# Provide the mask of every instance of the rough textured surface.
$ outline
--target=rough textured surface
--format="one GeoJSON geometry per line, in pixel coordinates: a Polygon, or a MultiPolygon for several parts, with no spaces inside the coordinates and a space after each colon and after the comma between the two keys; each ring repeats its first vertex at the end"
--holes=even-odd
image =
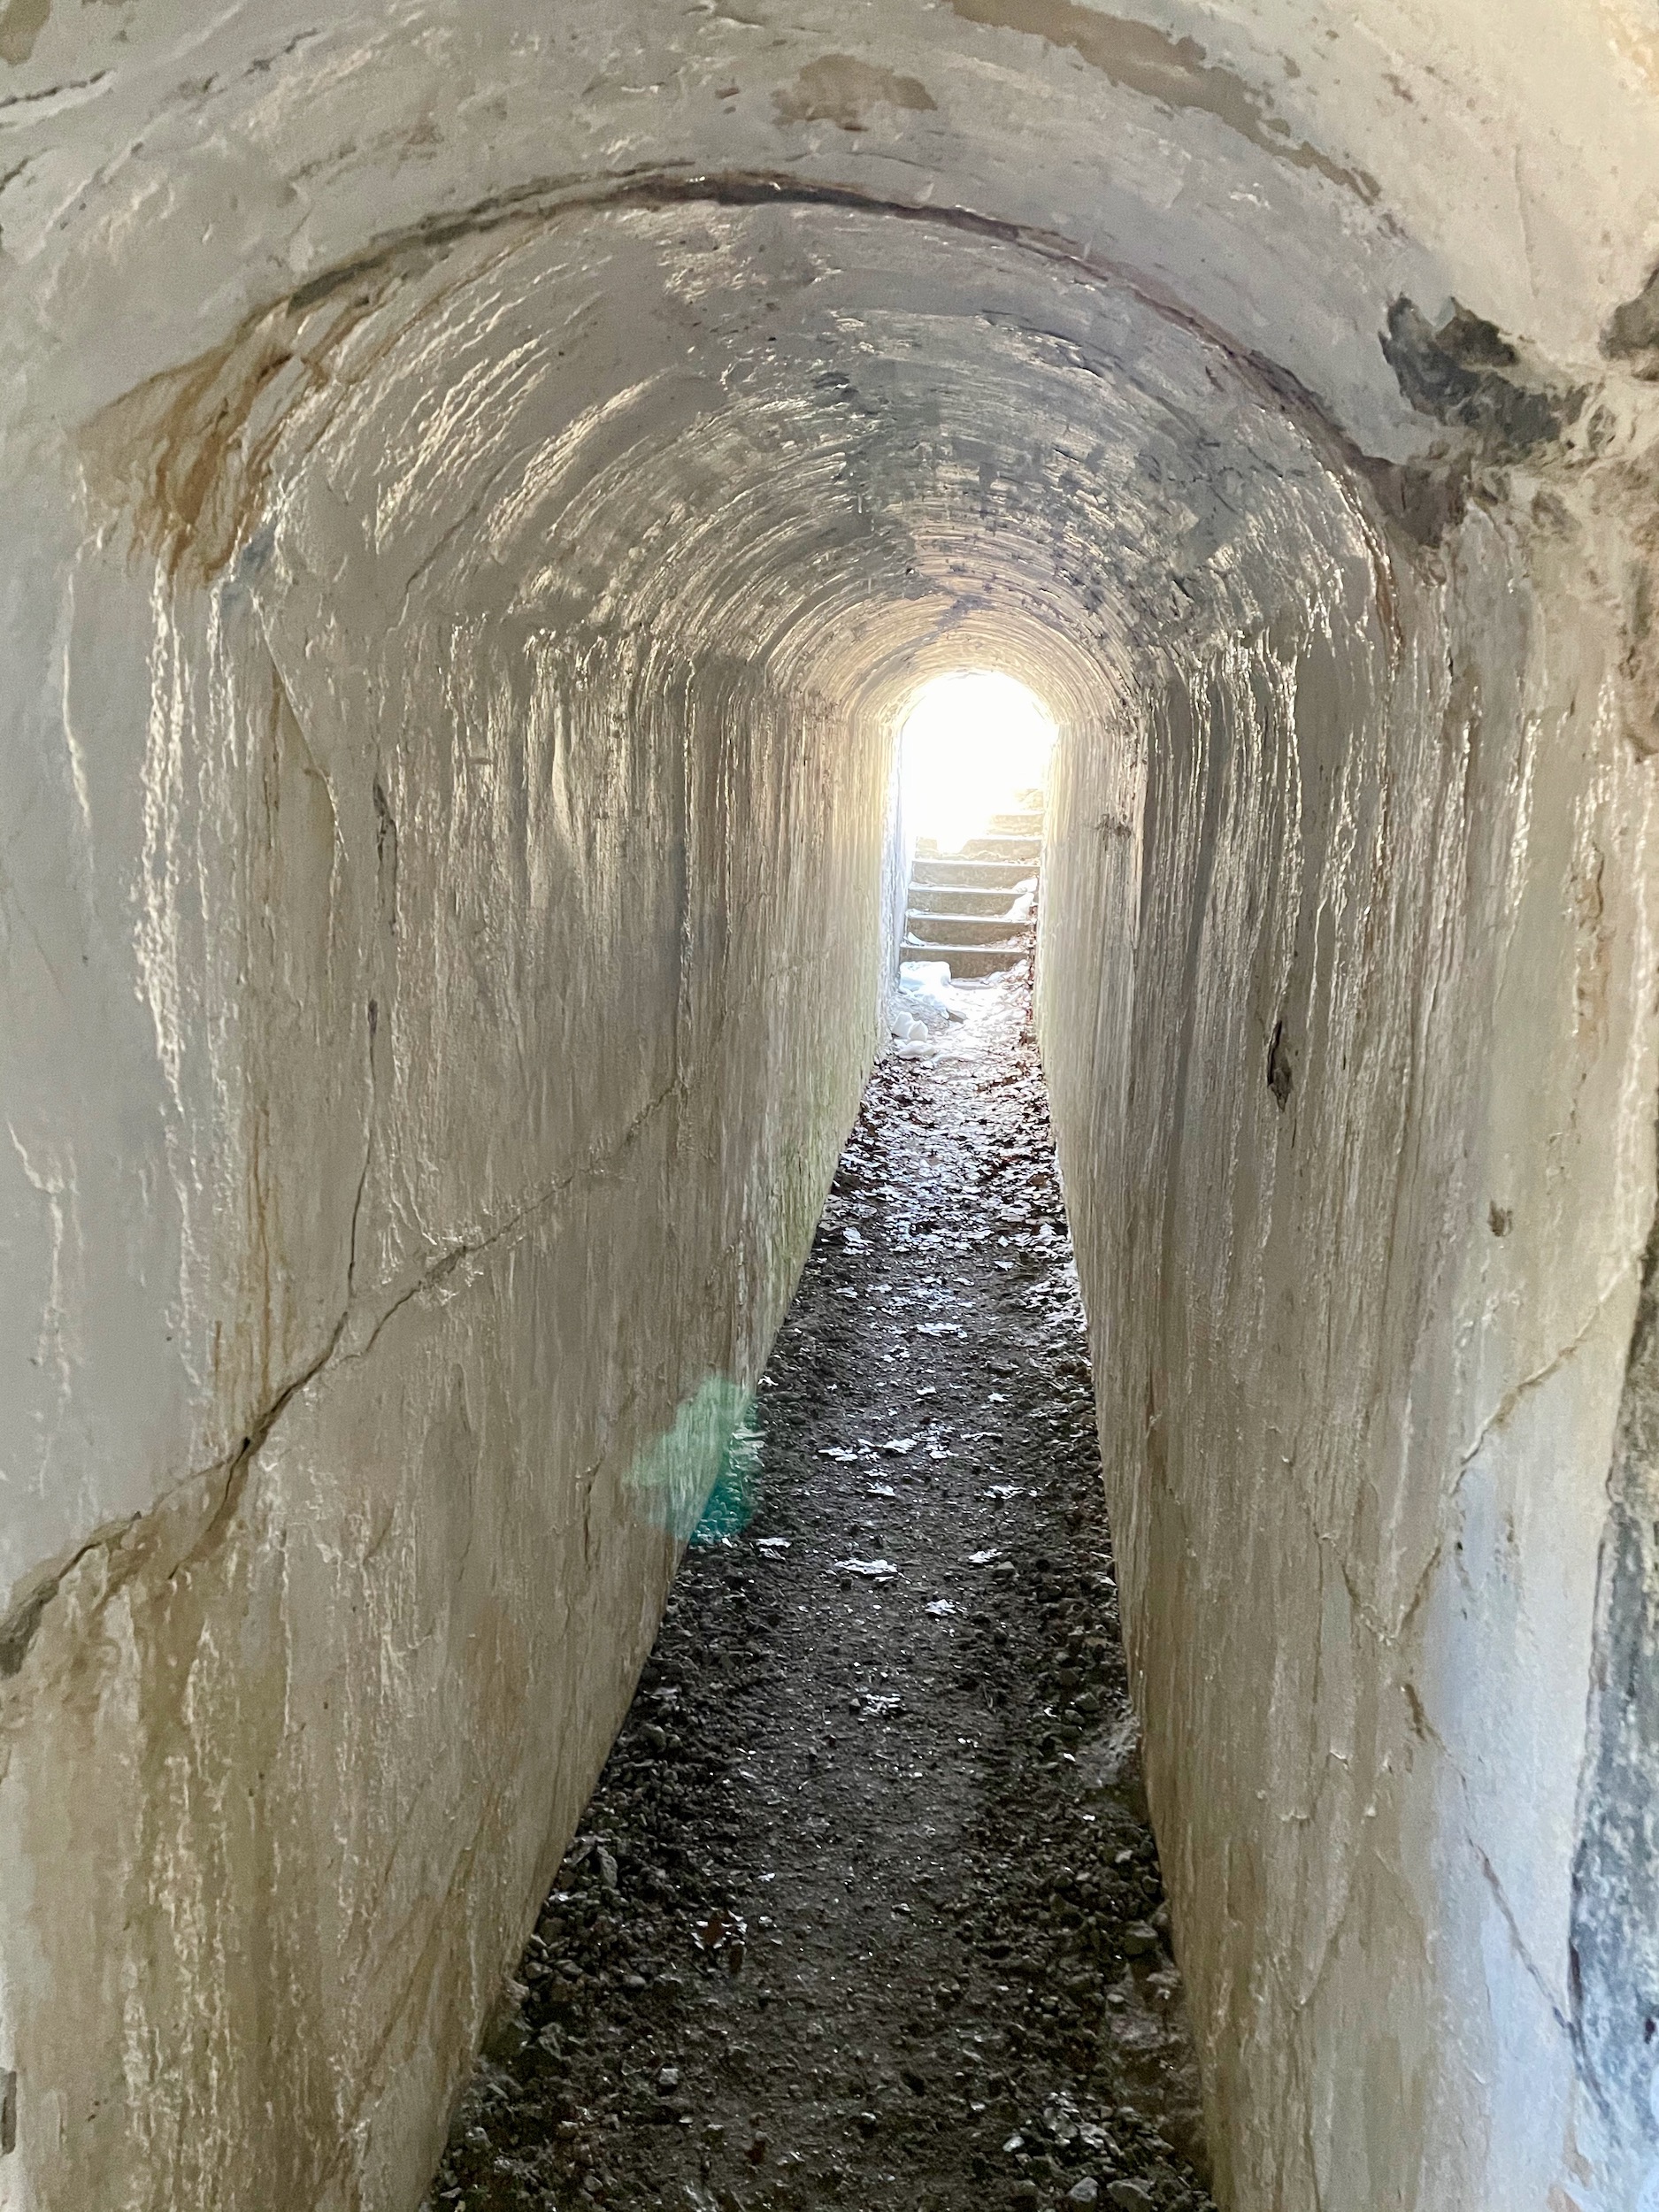
{"type": "Polygon", "coordinates": [[[1505,589],[1506,548],[1485,521],[1435,600],[1401,579],[1405,652],[1356,593],[1346,625],[1280,620],[1251,642],[1167,663],[1106,744],[1072,745],[1059,769],[1042,1028],[1095,1344],[1109,1495],[1181,1957],[1198,1994],[1226,2193],[1240,2203],[1529,2203],[1628,2201],[1638,2142],[1574,2072],[1571,1868],[1605,1480],[1649,1194],[1651,917],[1619,857],[1645,839],[1643,771],[1606,715],[1594,625],[1556,572],[1548,598],[1519,576],[1505,589]]]}
{"type": "Polygon", "coordinates": [[[196,881],[265,871],[297,887],[230,910],[227,934],[188,977],[219,1005],[180,1018],[172,1158],[199,1160],[204,1174],[172,1187],[186,1272],[176,1305],[142,1317],[157,1337],[197,1326],[204,1408],[266,1399],[242,1446],[80,1556],[16,1639],[6,1724],[6,1853],[26,1909],[8,1985],[22,2087],[20,2133],[40,2200],[148,2204],[400,2201],[422,2185],[456,2079],[629,1691],[675,1555],[790,1287],[862,1076],[875,990],[883,761],[853,753],[826,767],[808,716],[728,686],[680,684],[630,712],[638,665],[593,647],[578,672],[498,649],[488,672],[519,703],[479,702],[460,761],[444,728],[307,713],[308,744],[265,666],[247,774],[210,779],[202,815],[232,812],[227,851],[196,881]],[[327,1010],[333,964],[338,1026],[295,1036],[327,1010]],[[734,836],[732,784],[742,788],[749,833],[734,836]]]}
{"type": "Polygon", "coordinates": [[[1659,1394],[1655,1300],[1658,1228],[1647,1248],[1615,1449],[1611,1506],[1601,1555],[1596,1652],[1592,1678],[1592,1758],[1586,1768],[1573,1896],[1572,1962],[1577,2032],[1585,2078],[1612,2132],[1629,2141],[1641,2141],[1653,2114],[1659,2030],[1659,1961],[1655,1955],[1656,1857],[1653,1837],[1655,1713],[1659,1711],[1659,1625],[1655,1623],[1655,1547],[1659,1538],[1654,1486],[1659,1448],[1655,1428],[1659,1394]]]}
{"type": "Polygon", "coordinates": [[[1592,1691],[1632,1615],[1595,1583],[1653,1177],[1654,337],[1659,49],[1638,0],[1169,5],[1124,17],[1077,0],[712,0],[227,6],[4,0],[0,31],[0,627],[5,652],[0,1503],[0,2205],[335,2204],[407,2212],[488,2008],[628,1694],[684,1522],[782,1306],[872,1043],[896,849],[886,821],[893,719],[927,673],[988,660],[1033,681],[1064,726],[1041,1004],[1095,1349],[1131,1649],[1224,2185],[1245,2212],[1455,2203],[1622,2212],[1659,2153],[1628,2039],[1646,2032],[1602,1946],[1570,1939],[1590,1900],[1636,1894],[1604,1849],[1646,1852],[1592,1691]]]}

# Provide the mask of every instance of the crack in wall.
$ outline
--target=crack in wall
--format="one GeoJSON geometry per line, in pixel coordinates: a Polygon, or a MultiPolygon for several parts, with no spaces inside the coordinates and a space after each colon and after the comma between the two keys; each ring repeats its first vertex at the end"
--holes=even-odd
{"type": "MultiPolygon", "coordinates": [[[[378,1314],[365,1341],[352,1346],[345,1341],[356,1306],[349,1302],[330,1332],[324,1348],[253,1417],[236,1451],[226,1460],[192,1471],[161,1492],[148,1508],[99,1528],[0,1618],[0,1679],[19,1675],[48,1608],[70,1576],[95,1552],[107,1552],[114,1563],[132,1533],[191,1486],[221,1479],[219,1498],[199,1534],[172,1571],[175,1575],[212,1551],[240,1505],[254,1463],[288,1404],[338,1358],[356,1363],[367,1357],[388,1323],[410,1302],[441,1285],[463,1262],[486,1255],[544,1214],[580,1182],[609,1173],[635,1145],[656,1114],[680,1087],[672,1083],[656,1094],[629,1122],[619,1139],[518,1207],[507,1219],[480,1238],[459,1240],[432,1261],[378,1314]]],[[[125,1578],[118,1571],[112,1575],[111,1593],[125,1578]]]]}
{"type": "MultiPolygon", "coordinates": [[[[191,1486],[223,1478],[219,1500],[189,1549],[173,1564],[170,1579],[213,1549],[240,1502],[250,1469],[288,1403],[318,1376],[335,1355],[348,1318],[343,1312],[332,1330],[324,1349],[255,1416],[236,1451],[227,1460],[191,1472],[162,1492],[150,1507],[96,1531],[0,1620],[0,1677],[11,1678],[19,1673],[47,1609],[71,1575],[94,1552],[105,1551],[114,1562],[131,1533],[191,1486]]],[[[111,1593],[119,1587],[124,1577],[118,1571],[111,1576],[111,1593]]]]}
{"type": "Polygon", "coordinates": [[[683,1086],[678,1079],[660,1089],[629,1120],[618,1140],[595,1149],[593,1156],[525,1202],[495,1227],[474,1238],[457,1240],[424,1265],[414,1281],[400,1291],[377,1316],[364,1343],[348,1346],[342,1357],[354,1362],[366,1357],[390,1320],[411,1301],[441,1285],[465,1261],[483,1256],[545,1213],[580,1183],[606,1175],[626,1156],[664,1104],[681,1093],[683,1086]]]}
{"type": "MultiPolygon", "coordinates": [[[[1545,2001],[1557,2027],[1566,2035],[1571,2035],[1570,2023],[1530,1951],[1500,1878],[1487,1854],[1478,1844],[1471,1831],[1465,1830],[1465,1839],[1479,1866],[1486,1884],[1496,1903],[1517,1959],[1545,2001]]],[[[1467,1786],[1464,1778],[1458,1772],[1460,1786],[1467,1786]]]]}
{"type": "Polygon", "coordinates": [[[1598,1295],[1590,1314],[1572,1339],[1541,1366],[1510,1387],[1479,1426],[1474,1440],[1460,1455],[1456,1475],[1445,1496],[1440,1532],[1414,1585],[1412,1594],[1391,1637],[1395,1643],[1403,1641],[1425,1599],[1445,1551],[1448,1532],[1466,1477],[1493,1434],[1509,1422],[1525,1399],[1552,1379],[1584,1347],[1612,1301],[1622,1294],[1629,1284],[1629,1269],[1624,1269],[1598,1295]]]}

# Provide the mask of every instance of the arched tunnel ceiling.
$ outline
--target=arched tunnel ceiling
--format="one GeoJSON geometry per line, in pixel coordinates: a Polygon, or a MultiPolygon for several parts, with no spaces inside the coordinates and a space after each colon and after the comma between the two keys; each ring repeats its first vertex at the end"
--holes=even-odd
{"type": "Polygon", "coordinates": [[[1267,406],[1257,373],[1118,282],[1010,242],[856,209],[690,202],[523,217],[443,249],[409,246],[254,320],[222,356],[154,382],[105,412],[88,438],[91,478],[171,564],[207,577],[229,565],[270,606],[298,571],[335,590],[352,563],[351,604],[380,609],[388,629],[411,619],[567,634],[584,626],[641,629],[864,701],[915,678],[918,653],[975,657],[982,638],[1072,712],[1083,711],[1079,655],[1113,662],[1166,641],[1246,627],[1365,546],[1364,521],[1319,421],[1267,406]]]}
{"type": "MultiPolygon", "coordinates": [[[[1289,372],[1365,450],[1397,456],[1422,439],[1377,342],[1389,302],[1406,295],[1437,322],[1453,296],[1560,364],[1590,364],[1610,316],[1642,287],[1659,208],[1659,157],[1647,111],[1659,42],[1634,0],[1508,8],[1491,4],[1155,8],[1132,19],[1070,0],[956,0],[933,7],[738,4],[413,5],[317,12],[282,4],[203,15],[186,4],[83,8],[9,0],[0,18],[0,228],[12,296],[4,338],[12,404],[30,391],[62,420],[83,415],[143,377],[221,343],[248,313],[415,225],[470,227],[525,198],[622,178],[764,176],[995,219],[1066,241],[1289,372]]],[[[918,234],[909,265],[933,258],[918,234]]]]}

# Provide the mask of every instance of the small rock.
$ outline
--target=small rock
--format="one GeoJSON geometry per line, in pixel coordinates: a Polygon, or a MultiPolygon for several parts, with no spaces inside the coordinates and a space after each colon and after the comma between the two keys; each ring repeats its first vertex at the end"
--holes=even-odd
{"type": "Polygon", "coordinates": [[[1122,1948],[1125,1955],[1132,1958],[1146,1955],[1155,1951],[1158,1946],[1157,1931],[1148,1922],[1131,1923],[1125,1930],[1122,1939],[1122,1948]]]}
{"type": "Polygon", "coordinates": [[[1099,2196],[1098,2185],[1092,2177],[1085,2177],[1073,2185],[1067,2193],[1066,2202],[1082,2206],[1093,2206],[1097,2203],[1099,2196]]]}
{"type": "Polygon", "coordinates": [[[657,2094],[665,2096],[672,2093],[680,2085],[680,2076],[678,2069],[671,2066],[665,2066],[659,2070],[656,2081],[657,2094]]]}
{"type": "Polygon", "coordinates": [[[488,2055],[502,2063],[518,2056],[527,2047],[531,2039],[530,2031],[522,2019],[522,2007],[530,1992],[526,1985],[510,1977],[484,2037],[484,2048],[488,2055]]]}
{"type": "Polygon", "coordinates": [[[1113,2181],[1107,2189],[1107,2201],[1121,2212],[1152,2212],[1156,2202],[1149,2188],[1143,2183],[1130,2179],[1113,2181]]]}
{"type": "Polygon", "coordinates": [[[748,1921],[741,1915],[716,1910],[696,1924],[693,1930],[694,1940],[704,1953],[724,1948],[728,1955],[728,1965],[734,1952],[741,1965],[748,1921]]]}

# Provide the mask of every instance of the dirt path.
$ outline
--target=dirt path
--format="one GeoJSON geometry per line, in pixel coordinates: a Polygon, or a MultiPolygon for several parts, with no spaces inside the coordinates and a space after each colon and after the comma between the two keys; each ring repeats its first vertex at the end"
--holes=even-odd
{"type": "Polygon", "coordinates": [[[932,1064],[888,1059],[878,1069],[757,1403],[758,1453],[739,1452],[685,1564],[638,1695],[520,1969],[527,1996],[479,2069],[428,2202],[477,2212],[580,2208],[877,2208],[1202,2207],[1195,2088],[1154,1849],[1138,1785],[1075,1276],[1019,984],[955,993],[970,1017],[932,1064]]]}

